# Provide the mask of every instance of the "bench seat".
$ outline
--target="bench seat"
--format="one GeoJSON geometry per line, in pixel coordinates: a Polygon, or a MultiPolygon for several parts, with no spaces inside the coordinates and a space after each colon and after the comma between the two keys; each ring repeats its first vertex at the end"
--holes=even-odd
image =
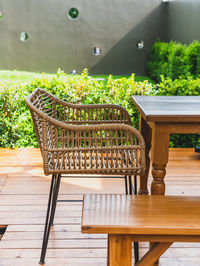
{"type": "Polygon", "coordinates": [[[129,195],[85,195],[83,205],[82,228],[82,233],[108,234],[108,265],[116,266],[131,265],[132,255],[132,241],[144,241],[157,242],[152,244],[149,252],[135,265],[154,265],[159,258],[170,246],[174,242],[200,242],[200,197],[188,196],[164,196],[156,195],[152,196],[144,195],[137,196],[129,195]]]}

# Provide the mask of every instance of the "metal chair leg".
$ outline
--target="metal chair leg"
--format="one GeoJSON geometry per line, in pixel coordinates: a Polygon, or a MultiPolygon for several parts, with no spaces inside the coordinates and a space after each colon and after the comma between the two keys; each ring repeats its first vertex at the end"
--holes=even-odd
{"type": "MultiPolygon", "coordinates": [[[[45,262],[46,249],[47,249],[48,242],[50,231],[50,229],[53,224],[54,219],[55,215],[56,206],[58,195],[60,185],[61,175],[52,175],[51,185],[50,188],[48,204],[46,218],[44,233],[43,237],[43,241],[40,260],[38,264],[44,264],[45,262]]],[[[133,190],[132,179],[130,175],[129,177],[129,185],[128,187],[127,176],[125,176],[125,190],[126,194],[128,194],[132,195],[133,194],[133,190]],[[129,190],[128,192],[128,188],[129,186],[129,190]]],[[[139,247],[137,242],[134,242],[135,263],[139,261],[139,247]]],[[[134,176],[134,194],[137,195],[137,176],[134,176]]]]}
{"type": "Polygon", "coordinates": [[[125,180],[125,192],[127,196],[128,194],[128,187],[127,176],[124,176],[125,180]]]}
{"type": "Polygon", "coordinates": [[[133,189],[132,183],[132,179],[130,175],[129,178],[129,194],[132,195],[133,189]]]}
{"type": "Polygon", "coordinates": [[[137,195],[137,176],[135,174],[134,179],[134,195],[137,195]]]}
{"type": "Polygon", "coordinates": [[[134,176],[134,189],[132,183],[132,179],[130,175],[129,177],[129,194],[132,195],[134,191],[134,195],[137,195],[137,176],[134,176]]]}
{"type": "Polygon", "coordinates": [[[47,210],[45,225],[43,239],[41,254],[39,264],[43,264],[45,263],[44,259],[45,259],[46,252],[49,236],[51,224],[50,223],[50,219],[52,211],[53,199],[53,193],[55,189],[56,179],[56,175],[53,174],[52,177],[50,189],[47,210]]]}
{"type": "Polygon", "coordinates": [[[59,175],[61,174],[57,175],[56,180],[55,188],[54,190],[52,204],[52,209],[50,219],[50,225],[53,226],[54,218],[55,217],[55,213],[57,202],[58,195],[60,184],[61,179],[61,175],[59,175]]]}
{"type": "Polygon", "coordinates": [[[139,261],[139,243],[138,242],[134,242],[134,250],[135,264],[139,261]]]}

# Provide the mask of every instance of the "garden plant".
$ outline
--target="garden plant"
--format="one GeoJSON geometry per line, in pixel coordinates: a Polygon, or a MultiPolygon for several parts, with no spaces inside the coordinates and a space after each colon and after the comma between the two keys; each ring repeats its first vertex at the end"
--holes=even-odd
{"type": "MultiPolygon", "coordinates": [[[[141,77],[137,77],[133,74],[127,77],[116,77],[111,75],[107,76],[95,77],[90,76],[86,68],[81,75],[67,75],[62,70],[58,70],[57,74],[52,75],[48,74],[35,75],[32,79],[26,75],[19,80],[16,76],[16,72],[10,73],[11,77],[6,80],[5,77],[0,80],[0,147],[8,147],[12,148],[19,147],[38,147],[30,114],[24,100],[26,96],[33,92],[38,87],[44,89],[67,102],[83,104],[98,104],[102,103],[117,104],[123,106],[131,115],[134,127],[138,127],[139,118],[138,113],[131,101],[131,95],[177,95],[200,96],[200,43],[195,41],[189,45],[185,45],[171,41],[167,43],[157,40],[153,46],[147,66],[150,78],[141,77]],[[156,83],[152,82],[152,78],[156,83]]],[[[172,135],[170,138],[170,147],[194,147],[200,144],[200,139],[198,135],[172,135]]]]}

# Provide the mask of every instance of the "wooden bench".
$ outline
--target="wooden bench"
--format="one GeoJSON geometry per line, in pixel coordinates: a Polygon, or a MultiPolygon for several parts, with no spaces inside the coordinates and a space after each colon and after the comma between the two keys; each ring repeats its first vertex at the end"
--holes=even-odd
{"type": "Polygon", "coordinates": [[[153,242],[149,251],[134,265],[146,266],[157,265],[160,256],[175,242],[200,242],[200,197],[172,196],[147,196],[117,195],[84,195],[82,223],[82,233],[108,234],[108,266],[127,266],[132,265],[132,242],[153,242]]]}

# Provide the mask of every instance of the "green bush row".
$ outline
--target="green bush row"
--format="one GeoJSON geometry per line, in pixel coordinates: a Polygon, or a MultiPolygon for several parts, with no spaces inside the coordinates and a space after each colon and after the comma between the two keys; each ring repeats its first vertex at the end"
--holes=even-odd
{"type": "MultiPolygon", "coordinates": [[[[115,79],[110,75],[106,83],[100,82],[88,75],[87,70],[86,70],[80,75],[71,76],[67,75],[61,71],[58,71],[57,75],[51,78],[47,77],[36,79],[28,83],[16,82],[0,82],[0,147],[38,147],[29,110],[24,101],[25,97],[31,93],[35,88],[39,87],[46,90],[67,102],[83,104],[106,103],[118,104],[124,107],[131,115],[133,122],[133,126],[138,127],[138,113],[131,101],[131,95],[200,95],[200,78],[193,79],[191,75],[185,79],[181,78],[173,80],[169,78],[165,79],[162,75],[161,82],[156,86],[146,81],[136,83],[134,74],[128,78],[115,79]]],[[[173,135],[170,139],[170,147],[192,147],[200,145],[200,141],[198,135],[173,135]]]]}
{"type": "Polygon", "coordinates": [[[150,94],[153,86],[148,81],[138,82],[135,81],[135,76],[133,75],[128,78],[115,79],[110,75],[106,84],[98,81],[88,75],[87,70],[83,71],[82,75],[69,76],[59,70],[56,76],[50,78],[44,76],[43,78],[35,79],[29,83],[15,82],[0,82],[0,147],[38,147],[29,110],[25,103],[24,98],[38,87],[46,90],[67,102],[84,104],[105,103],[109,103],[118,104],[126,108],[129,112],[133,119],[133,125],[137,127],[138,119],[138,114],[131,101],[131,95],[143,95],[150,94]]]}
{"type": "Polygon", "coordinates": [[[188,74],[196,78],[200,75],[200,41],[193,41],[190,45],[185,45],[172,41],[168,43],[157,40],[153,45],[151,51],[149,61],[147,64],[147,71],[151,78],[156,81],[161,81],[161,75],[175,79],[181,77],[187,77],[188,74]]]}

